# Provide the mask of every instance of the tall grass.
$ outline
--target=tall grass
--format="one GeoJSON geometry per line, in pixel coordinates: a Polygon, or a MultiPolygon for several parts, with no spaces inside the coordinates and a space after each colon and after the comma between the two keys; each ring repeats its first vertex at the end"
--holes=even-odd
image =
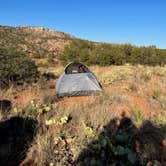
{"type": "MultiPolygon", "coordinates": [[[[12,116],[32,117],[38,121],[39,125],[38,133],[29,151],[29,153],[33,161],[37,166],[49,165],[56,165],[57,163],[60,165],[71,164],[79,154],[79,153],[89,142],[92,139],[102,131],[104,126],[108,124],[110,120],[122,118],[126,112],[136,125],[140,125],[145,120],[146,106],[149,104],[152,112],[155,116],[149,117],[149,119],[157,125],[166,124],[165,106],[165,95],[166,71],[166,67],[154,67],[134,66],[127,65],[123,66],[113,66],[107,67],[91,66],[90,69],[96,76],[103,86],[103,92],[96,96],[66,98],[59,100],[53,100],[48,97],[53,95],[49,93],[49,85],[42,85],[43,81],[33,87],[28,91],[35,92],[43,99],[39,101],[33,101],[30,95],[24,108],[18,108],[20,109],[13,108],[9,114],[9,117],[12,116]],[[128,96],[133,96],[138,98],[143,98],[146,103],[139,103],[139,101],[134,101],[129,100],[128,96]],[[161,107],[153,107],[151,103],[152,101],[160,102],[161,107]],[[160,77],[158,81],[156,85],[156,77],[160,77]],[[45,122],[55,122],[48,125],[45,122]],[[137,106],[135,109],[131,106],[137,106]],[[159,110],[161,114],[158,114],[159,110]],[[71,151],[73,152],[71,156],[71,151]]],[[[0,100],[6,98],[10,98],[15,91],[16,90],[12,87],[6,91],[4,90],[0,91],[0,100]]],[[[63,71],[63,66],[53,68],[49,68],[42,72],[53,72],[54,74],[59,76],[63,71]]],[[[0,119],[3,120],[3,115],[0,119]]],[[[43,83],[47,84],[47,82],[43,83]]],[[[148,119],[147,115],[146,119],[148,119]]]]}

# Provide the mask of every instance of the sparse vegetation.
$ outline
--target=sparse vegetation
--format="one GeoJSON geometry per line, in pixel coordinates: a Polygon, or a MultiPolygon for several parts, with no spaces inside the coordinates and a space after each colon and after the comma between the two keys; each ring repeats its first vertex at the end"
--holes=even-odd
{"type": "Polygon", "coordinates": [[[12,81],[23,82],[30,82],[37,78],[39,69],[41,76],[39,80],[32,84],[22,85],[17,87],[12,85],[7,89],[0,90],[0,100],[10,101],[12,105],[8,113],[4,112],[0,109],[0,131],[1,136],[0,143],[0,163],[5,162],[1,165],[9,165],[8,162],[11,163],[17,162],[22,165],[48,166],[93,165],[103,166],[106,165],[165,165],[166,159],[165,153],[166,147],[165,141],[166,141],[166,73],[166,51],[158,49],[154,47],[137,47],[129,45],[117,45],[91,42],[72,38],[62,33],[53,32],[45,29],[35,28],[22,28],[0,27],[0,40],[1,44],[0,51],[0,81],[6,84],[12,81]],[[56,78],[63,72],[63,66],[59,64],[59,60],[64,63],[75,60],[83,61],[87,64],[91,64],[90,69],[97,77],[103,88],[103,92],[95,96],[79,97],[56,99],[54,90],[56,78]],[[55,44],[59,39],[63,45],[61,49],[50,45],[55,44]],[[63,48],[68,45],[63,54],[63,48]],[[36,62],[36,64],[29,58],[33,58],[36,62]],[[33,123],[38,126],[32,126],[33,123]],[[18,158],[14,157],[16,153],[18,158]]]}
{"type": "Polygon", "coordinates": [[[134,122],[138,125],[139,125],[143,122],[144,118],[143,111],[139,110],[133,110],[133,118],[132,118],[134,122]]]}
{"type": "Polygon", "coordinates": [[[8,117],[17,116],[25,118],[33,118],[38,124],[37,133],[32,144],[27,153],[27,157],[23,161],[23,163],[31,162],[31,165],[38,165],[36,166],[48,165],[105,165],[106,162],[112,164],[146,165],[149,162],[153,164],[163,164],[165,159],[163,155],[159,155],[165,147],[165,145],[160,146],[165,139],[166,133],[166,119],[164,103],[165,89],[165,67],[155,67],[133,66],[128,65],[124,66],[116,66],[106,67],[92,66],[90,67],[97,77],[103,86],[104,92],[96,96],[66,98],[59,100],[51,100],[55,94],[53,87],[55,78],[53,74],[58,75],[63,69],[61,66],[55,70],[51,68],[43,71],[45,79],[35,85],[27,93],[27,89],[22,89],[23,95],[30,93],[33,95],[28,97],[27,102],[23,102],[18,108],[17,103],[21,98],[14,99],[15,93],[20,93],[13,87],[1,94],[1,99],[10,99],[13,103],[13,108],[8,115],[1,113],[1,120],[8,117]],[[142,77],[143,73],[150,73],[150,79],[146,77],[142,77]],[[35,100],[34,95],[39,96],[41,97],[35,100]],[[164,74],[156,72],[159,71],[164,74]]]}
{"type": "Polygon", "coordinates": [[[13,46],[15,47],[16,51],[20,51],[24,53],[24,54],[37,60],[43,58],[49,58],[50,56],[56,58],[60,55],[64,48],[68,43],[71,37],[71,36],[66,34],[62,32],[54,31],[40,27],[18,27],[0,26],[0,40],[1,46],[5,47],[8,50],[13,50],[13,46]]]}

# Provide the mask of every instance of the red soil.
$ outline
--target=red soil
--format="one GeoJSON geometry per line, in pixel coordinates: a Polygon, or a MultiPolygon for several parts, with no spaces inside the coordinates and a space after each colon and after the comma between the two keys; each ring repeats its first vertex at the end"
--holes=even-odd
{"type": "MultiPolygon", "coordinates": [[[[147,118],[153,116],[155,112],[159,113],[158,112],[153,110],[148,100],[147,99],[148,96],[152,95],[153,90],[154,88],[154,84],[150,87],[145,87],[145,85],[140,83],[133,83],[133,85],[137,88],[141,89],[141,93],[145,94],[140,96],[139,96],[137,92],[138,91],[130,90],[126,89],[131,86],[131,82],[130,84],[129,82],[124,80],[118,83],[116,83],[109,85],[103,85],[103,90],[109,94],[112,95],[120,95],[125,97],[126,98],[126,102],[121,103],[117,104],[114,109],[116,109],[121,112],[125,112],[127,116],[128,114],[129,116],[132,112],[131,111],[131,107],[143,111],[144,117],[147,118]]],[[[12,98],[10,97],[11,100],[14,105],[18,107],[22,107],[30,101],[32,100],[37,101],[41,101],[41,98],[45,95],[49,96],[53,96],[55,95],[55,91],[54,87],[55,83],[55,80],[51,80],[47,82],[47,89],[41,89],[35,90],[35,88],[30,87],[23,90],[14,94],[12,98]]],[[[79,103],[84,103],[88,102],[94,97],[90,96],[80,96],[76,97],[67,97],[60,99],[59,98],[58,104],[79,103]]],[[[155,77],[153,82],[153,84],[155,80],[157,84],[160,80],[160,77],[155,77]]],[[[166,86],[165,89],[166,91],[166,86]]]]}

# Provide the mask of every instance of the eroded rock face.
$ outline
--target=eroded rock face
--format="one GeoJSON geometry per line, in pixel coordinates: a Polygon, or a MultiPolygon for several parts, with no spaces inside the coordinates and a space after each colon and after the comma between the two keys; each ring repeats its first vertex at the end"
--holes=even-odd
{"type": "Polygon", "coordinates": [[[26,119],[19,117],[12,117],[11,119],[1,122],[0,123],[0,165],[9,166],[15,166],[19,165],[24,158],[25,158],[26,154],[27,151],[32,142],[36,132],[37,122],[34,120],[30,118],[26,118],[26,119]]]}

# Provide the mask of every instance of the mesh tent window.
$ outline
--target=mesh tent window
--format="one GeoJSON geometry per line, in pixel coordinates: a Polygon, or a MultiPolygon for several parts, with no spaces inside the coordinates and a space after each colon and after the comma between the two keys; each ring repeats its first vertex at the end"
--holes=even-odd
{"type": "Polygon", "coordinates": [[[69,74],[84,73],[89,73],[90,72],[88,68],[84,65],[82,63],[78,63],[75,62],[68,64],[65,69],[65,74],[69,74]]]}

